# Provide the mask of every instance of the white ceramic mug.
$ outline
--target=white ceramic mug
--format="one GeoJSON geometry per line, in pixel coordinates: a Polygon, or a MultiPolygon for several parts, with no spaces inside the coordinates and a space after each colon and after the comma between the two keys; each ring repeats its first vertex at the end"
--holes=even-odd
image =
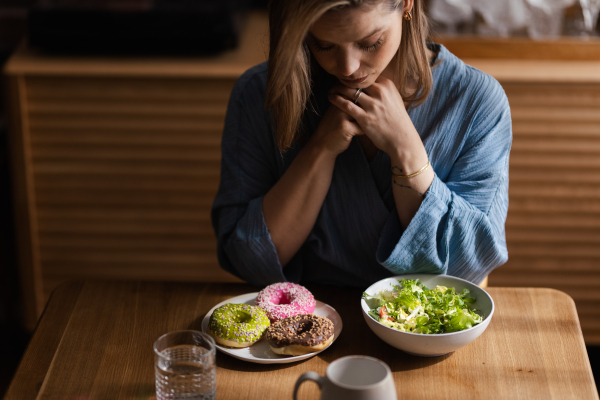
{"type": "Polygon", "coordinates": [[[375,358],[364,356],[347,356],[334,361],[328,367],[324,377],[312,371],[302,374],[297,381],[294,390],[294,400],[297,400],[297,393],[300,386],[304,381],[311,380],[317,383],[322,392],[320,400],[397,400],[396,390],[390,368],[383,362],[375,358]]]}

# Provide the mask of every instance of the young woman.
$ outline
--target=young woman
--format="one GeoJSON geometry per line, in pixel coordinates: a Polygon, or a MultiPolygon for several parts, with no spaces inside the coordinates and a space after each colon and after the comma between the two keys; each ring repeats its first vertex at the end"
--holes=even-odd
{"type": "Polygon", "coordinates": [[[441,45],[426,43],[428,27],[421,0],[272,0],[269,8],[270,36],[269,61],[250,69],[237,81],[230,100],[222,141],[222,170],[220,187],[212,209],[212,220],[218,239],[218,256],[222,268],[258,286],[285,280],[364,287],[388,276],[411,273],[451,274],[478,283],[507,259],[504,227],[508,204],[508,162],[512,136],[509,104],[501,87],[492,77],[464,64],[441,45]]]}

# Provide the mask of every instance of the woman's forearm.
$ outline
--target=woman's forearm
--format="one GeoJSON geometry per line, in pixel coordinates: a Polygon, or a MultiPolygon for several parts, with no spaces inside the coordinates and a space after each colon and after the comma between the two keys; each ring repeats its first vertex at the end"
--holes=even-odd
{"type": "Polygon", "coordinates": [[[263,198],[263,210],[264,218],[281,265],[285,266],[297,252],[303,244],[313,228],[325,198],[330,186],[336,157],[309,141],[296,157],[282,177],[263,198]]]}
{"type": "MultiPolygon", "coordinates": [[[[435,174],[430,164],[423,172],[412,178],[392,177],[392,186],[396,206],[401,225],[404,230],[406,229],[419,209],[427,191],[431,185],[435,174]]],[[[390,154],[391,166],[393,175],[409,175],[418,171],[428,163],[428,157],[420,138],[417,137],[407,148],[401,149],[395,153],[390,154]]]]}

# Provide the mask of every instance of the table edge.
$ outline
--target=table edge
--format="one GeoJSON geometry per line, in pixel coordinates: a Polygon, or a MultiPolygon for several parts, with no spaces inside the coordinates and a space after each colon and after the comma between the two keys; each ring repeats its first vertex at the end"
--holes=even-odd
{"type": "Polygon", "coordinates": [[[55,319],[45,320],[44,317],[53,311],[53,308],[67,304],[70,309],[67,318],[63,318],[57,332],[57,336],[62,337],[67,327],[71,317],[71,313],[82,290],[85,282],[80,280],[67,281],[62,283],[53,290],[33,331],[24,353],[12,378],[9,386],[4,396],[4,400],[22,400],[22,394],[18,390],[18,386],[31,387],[35,385],[34,380],[41,382],[34,391],[38,394],[45,380],[61,340],[56,340],[51,359],[44,361],[40,361],[38,355],[34,350],[40,344],[47,349],[49,340],[44,337],[36,338],[36,333],[43,329],[50,322],[55,322],[55,319]],[[76,301],[66,302],[53,302],[53,300],[64,293],[76,301]],[[33,365],[35,369],[28,368],[29,365],[33,365]]]}

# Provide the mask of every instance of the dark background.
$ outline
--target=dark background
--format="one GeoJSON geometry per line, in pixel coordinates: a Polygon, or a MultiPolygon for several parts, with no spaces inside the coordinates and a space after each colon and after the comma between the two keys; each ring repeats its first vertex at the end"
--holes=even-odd
{"type": "MultiPolygon", "coordinates": [[[[20,320],[20,286],[15,242],[9,161],[10,154],[8,154],[6,108],[4,86],[0,87],[0,343],[4,343],[0,360],[0,397],[4,395],[30,338],[30,333],[25,331],[20,320]]],[[[27,30],[27,10],[33,4],[35,0],[0,0],[0,67],[3,67],[6,61],[27,30]]],[[[588,346],[587,348],[595,378],[600,374],[600,346],[588,346]]],[[[265,6],[266,0],[256,0],[255,5],[265,6]]]]}
{"type": "MultiPolygon", "coordinates": [[[[20,286],[16,257],[10,176],[9,169],[9,154],[7,140],[7,127],[4,83],[2,81],[0,97],[0,343],[4,343],[0,360],[0,396],[4,395],[30,337],[23,329],[20,319],[20,286]]],[[[26,24],[27,8],[32,4],[34,0],[0,0],[0,66],[4,66],[5,62],[18,42],[26,31],[26,24]]]]}

